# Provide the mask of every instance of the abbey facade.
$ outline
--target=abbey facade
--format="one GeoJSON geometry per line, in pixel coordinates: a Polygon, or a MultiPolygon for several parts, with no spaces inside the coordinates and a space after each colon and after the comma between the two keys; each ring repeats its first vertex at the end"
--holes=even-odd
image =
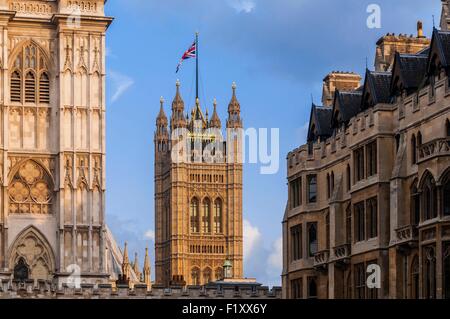
{"type": "Polygon", "coordinates": [[[59,283],[66,281],[68,276],[73,273],[79,274],[85,283],[100,283],[108,280],[105,256],[105,116],[105,31],[113,19],[104,16],[104,0],[56,0],[52,1],[0,0],[0,155],[0,279],[35,280],[53,280],[59,283]]]}
{"type": "Polygon", "coordinates": [[[156,129],[154,138],[155,152],[155,210],[156,244],[155,266],[156,284],[164,286],[179,285],[205,285],[210,282],[229,278],[241,279],[243,275],[243,235],[242,212],[242,147],[241,138],[242,120],[240,116],[240,105],[236,96],[236,87],[233,83],[232,98],[228,106],[227,133],[225,139],[222,135],[222,124],[217,112],[217,105],[214,101],[212,117],[209,118],[208,112],[203,112],[198,98],[189,115],[186,111],[180,92],[180,83],[177,81],[176,94],[172,103],[170,123],[165,113],[162,99],[160,111],[156,121],[156,129]]]}
{"type": "Polygon", "coordinates": [[[420,21],[417,36],[388,34],[377,42],[375,70],[367,70],[362,84],[360,75],[343,72],[333,72],[324,79],[323,106],[312,105],[307,144],[287,154],[289,197],[283,221],[283,298],[352,298],[356,299],[379,298],[450,298],[450,80],[450,13],[448,1],[442,1],[443,10],[440,30],[434,29],[431,39],[424,37],[420,21]]]}

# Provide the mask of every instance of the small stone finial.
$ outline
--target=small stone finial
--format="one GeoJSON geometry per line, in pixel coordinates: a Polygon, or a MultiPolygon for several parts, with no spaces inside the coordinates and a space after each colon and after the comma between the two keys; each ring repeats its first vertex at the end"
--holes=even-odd
{"type": "Polygon", "coordinates": [[[164,99],[162,95],[160,98],[160,103],[162,107],[165,102],[165,101],[164,99]]]}
{"type": "Polygon", "coordinates": [[[417,37],[420,38],[424,38],[423,25],[422,21],[418,21],[417,24],[417,37]]]}
{"type": "Polygon", "coordinates": [[[237,88],[236,82],[233,82],[232,84],[232,88],[233,92],[235,92],[237,88]]]}
{"type": "Polygon", "coordinates": [[[178,87],[179,88],[181,84],[179,79],[177,79],[176,82],[176,87],[178,87]]]}
{"type": "Polygon", "coordinates": [[[214,110],[216,110],[217,106],[217,100],[215,97],[213,101],[214,110]]]}
{"type": "Polygon", "coordinates": [[[124,244],[123,260],[124,263],[128,263],[129,262],[128,251],[128,244],[126,241],[124,244]]]}
{"type": "Polygon", "coordinates": [[[196,103],[195,101],[197,107],[198,105],[199,107],[200,103],[199,98],[196,98],[196,103]]]}

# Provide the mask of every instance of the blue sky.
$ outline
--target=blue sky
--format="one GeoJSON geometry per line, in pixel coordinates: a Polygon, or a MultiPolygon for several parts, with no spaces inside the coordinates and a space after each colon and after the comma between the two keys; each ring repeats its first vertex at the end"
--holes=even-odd
{"type": "Polygon", "coordinates": [[[179,74],[175,75],[175,69],[181,55],[193,41],[195,30],[200,32],[201,81],[200,96],[203,108],[208,107],[211,115],[213,97],[217,97],[219,114],[224,122],[228,103],[231,97],[231,82],[236,81],[245,127],[280,129],[280,171],[274,175],[260,175],[260,165],[246,164],[244,168],[244,201],[245,275],[268,285],[280,285],[281,261],[281,224],[287,197],[285,157],[290,150],[304,143],[312,95],[316,103],[320,101],[323,77],[331,70],[353,71],[363,74],[367,58],[372,67],[376,40],[387,32],[416,34],[416,21],[422,19],[427,36],[431,34],[433,14],[438,26],[441,1],[405,0],[199,0],[109,0],[106,7],[107,14],[116,18],[107,35],[107,221],[119,243],[129,242],[131,252],[137,251],[142,258],[146,244],[150,247],[153,263],[154,227],[153,135],[160,96],[165,96],[167,113],[174,95],[176,78],[182,82],[182,94],[187,106],[192,107],[194,100],[194,61],[187,61],[179,74]],[[381,8],[381,29],[369,29],[366,25],[368,4],[377,3],[381,8]]]}

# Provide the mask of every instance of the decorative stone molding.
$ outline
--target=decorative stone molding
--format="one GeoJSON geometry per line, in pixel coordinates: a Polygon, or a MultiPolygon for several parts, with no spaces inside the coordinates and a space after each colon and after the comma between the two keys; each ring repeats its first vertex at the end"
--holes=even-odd
{"type": "Polygon", "coordinates": [[[26,1],[21,1],[15,0],[17,1],[9,1],[9,10],[17,12],[17,15],[33,16],[46,17],[51,17],[56,11],[56,1],[34,1],[30,0],[26,1]]]}

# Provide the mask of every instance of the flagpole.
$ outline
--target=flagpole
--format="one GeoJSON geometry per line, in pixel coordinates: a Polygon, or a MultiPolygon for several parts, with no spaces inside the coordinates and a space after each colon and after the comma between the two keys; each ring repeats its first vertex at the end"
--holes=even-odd
{"type": "Polygon", "coordinates": [[[199,59],[198,61],[199,55],[198,40],[199,32],[196,32],[196,68],[196,100],[199,99],[199,59]]]}

